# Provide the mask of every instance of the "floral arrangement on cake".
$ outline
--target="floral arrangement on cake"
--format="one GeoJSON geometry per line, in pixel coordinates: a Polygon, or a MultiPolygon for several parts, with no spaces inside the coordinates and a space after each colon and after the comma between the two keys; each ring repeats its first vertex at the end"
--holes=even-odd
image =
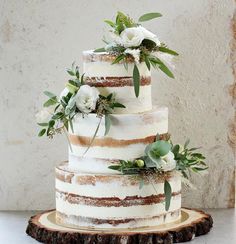
{"type": "MultiPolygon", "coordinates": [[[[191,173],[200,173],[208,168],[205,162],[204,163],[205,158],[202,154],[195,151],[200,148],[188,148],[190,140],[187,140],[183,146],[179,144],[174,145],[168,136],[167,140],[162,139],[158,134],[154,142],[146,146],[144,156],[133,160],[120,160],[118,164],[116,164],[109,166],[110,169],[117,170],[123,174],[136,175],[140,175],[140,187],[141,189],[144,183],[144,179],[147,179],[151,182],[153,175],[158,174],[158,178],[165,174],[168,174],[168,172],[173,171],[180,172],[183,178],[185,183],[190,185],[189,178],[191,173]]],[[[164,183],[165,203],[165,208],[167,212],[169,210],[172,193],[171,186],[166,179],[164,183]]]]}
{"type": "Polygon", "coordinates": [[[112,64],[123,63],[126,68],[128,68],[128,62],[134,62],[133,73],[134,90],[137,98],[139,96],[140,84],[140,75],[138,67],[138,63],[144,62],[149,70],[153,67],[155,69],[159,69],[163,72],[169,77],[174,78],[173,74],[166,64],[162,61],[164,60],[170,65],[171,56],[177,56],[178,53],[170,49],[162,42],[160,42],[157,36],[142,26],[141,23],[147,21],[163,16],[159,13],[148,13],[141,16],[136,23],[133,19],[121,12],[118,12],[116,18],[114,22],[110,20],[104,20],[111,28],[110,33],[110,37],[111,41],[103,40],[106,43],[105,47],[96,49],[95,52],[107,52],[116,56],[116,57],[112,64]]]}
{"type": "Polygon", "coordinates": [[[115,94],[112,93],[107,96],[101,95],[96,87],[92,87],[84,83],[84,74],[80,76],[79,68],[73,62],[71,69],[67,69],[68,73],[71,77],[66,84],[66,86],[59,96],[58,96],[51,92],[45,90],[44,94],[49,98],[43,105],[44,108],[36,114],[36,118],[38,125],[42,127],[42,128],[37,136],[41,136],[45,135],[51,138],[56,134],[64,132],[68,132],[69,127],[73,133],[73,125],[72,121],[76,114],[80,113],[84,116],[90,113],[96,113],[100,119],[100,123],[99,123],[92,140],[91,144],[95,137],[97,132],[103,116],[105,117],[105,135],[108,133],[111,125],[111,123],[109,115],[112,114],[115,108],[125,108],[124,105],[116,101],[115,94]]]}

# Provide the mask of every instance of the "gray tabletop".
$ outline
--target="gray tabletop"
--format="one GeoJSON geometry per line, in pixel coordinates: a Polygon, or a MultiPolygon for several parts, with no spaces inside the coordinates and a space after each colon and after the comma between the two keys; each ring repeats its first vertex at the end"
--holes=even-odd
{"type": "MultiPolygon", "coordinates": [[[[236,213],[234,209],[210,209],[205,211],[213,215],[212,216],[214,221],[214,226],[210,233],[204,236],[197,237],[190,243],[193,244],[236,244],[236,213]]],[[[0,243],[9,244],[23,244],[38,243],[30,237],[25,234],[25,231],[29,217],[35,214],[37,212],[26,212],[6,211],[2,211],[0,214],[0,243]]]]}

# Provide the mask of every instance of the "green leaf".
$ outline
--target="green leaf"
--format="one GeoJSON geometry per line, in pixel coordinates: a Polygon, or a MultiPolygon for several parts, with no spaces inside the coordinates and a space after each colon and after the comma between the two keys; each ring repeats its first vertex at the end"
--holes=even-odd
{"type": "Polygon", "coordinates": [[[38,125],[44,127],[48,126],[48,123],[37,123],[38,125]]]}
{"type": "Polygon", "coordinates": [[[58,97],[54,94],[48,91],[44,91],[44,94],[50,98],[55,98],[58,97]]]}
{"type": "Polygon", "coordinates": [[[178,144],[176,145],[172,148],[173,155],[174,154],[176,156],[178,154],[180,147],[178,144]]]}
{"type": "Polygon", "coordinates": [[[133,75],[133,79],[134,89],[136,97],[140,96],[139,95],[140,85],[140,74],[138,68],[136,64],[134,64],[133,75]]]}
{"type": "Polygon", "coordinates": [[[170,206],[171,197],[172,195],[172,191],[171,186],[167,180],[165,180],[164,185],[165,202],[165,211],[168,211],[170,206]]]}
{"type": "Polygon", "coordinates": [[[140,22],[148,21],[155,18],[162,17],[162,14],[155,12],[153,13],[148,13],[141,16],[140,17],[138,20],[140,22]]]}
{"type": "Polygon", "coordinates": [[[55,125],[55,120],[50,120],[48,125],[50,129],[51,128],[55,125]]]}
{"type": "Polygon", "coordinates": [[[117,103],[113,103],[113,107],[116,107],[119,108],[117,107],[122,108],[126,108],[123,104],[116,102],[117,103]]]}
{"type": "Polygon", "coordinates": [[[57,120],[63,117],[65,115],[61,112],[57,112],[59,113],[54,114],[52,117],[53,120],[57,120]]]}
{"type": "Polygon", "coordinates": [[[150,62],[147,56],[145,56],[145,63],[149,71],[150,71],[151,67],[150,62]]]}
{"type": "Polygon", "coordinates": [[[178,53],[172,50],[165,47],[160,47],[158,48],[160,52],[162,52],[166,53],[176,56],[180,55],[178,53]]]}
{"type": "Polygon", "coordinates": [[[169,142],[161,140],[160,140],[158,141],[157,141],[151,144],[151,148],[150,149],[151,151],[154,150],[160,155],[158,156],[164,156],[169,152],[171,148],[171,144],[169,142]]]}
{"type": "Polygon", "coordinates": [[[75,81],[71,80],[69,80],[66,85],[66,86],[69,91],[69,92],[73,94],[77,92],[79,88],[77,83],[75,81]]]}
{"type": "Polygon", "coordinates": [[[106,23],[113,28],[115,27],[115,23],[113,21],[109,20],[104,20],[105,24],[106,23]]]}
{"type": "Polygon", "coordinates": [[[68,69],[67,72],[69,75],[74,76],[75,76],[75,74],[72,70],[68,69]]]}
{"type": "Polygon", "coordinates": [[[165,64],[160,60],[159,61],[159,69],[163,72],[168,76],[171,78],[174,78],[174,75],[173,74],[165,64]]]}
{"type": "Polygon", "coordinates": [[[105,52],[106,51],[105,48],[98,48],[94,50],[95,54],[97,52],[105,52]]]}
{"type": "Polygon", "coordinates": [[[110,169],[115,170],[121,171],[120,170],[121,166],[119,165],[111,165],[107,167],[110,169]]]}
{"type": "Polygon", "coordinates": [[[43,105],[44,107],[48,107],[53,105],[57,103],[57,100],[56,99],[50,98],[50,99],[46,101],[43,105]]]}
{"type": "Polygon", "coordinates": [[[111,101],[112,97],[113,97],[113,93],[111,93],[105,98],[109,101],[111,101]]]}
{"type": "Polygon", "coordinates": [[[119,62],[125,58],[125,55],[123,54],[119,55],[118,55],[112,63],[113,64],[119,63],[119,62]]]}
{"type": "Polygon", "coordinates": [[[191,139],[187,139],[184,145],[184,148],[187,148],[188,144],[189,146],[190,140],[191,139]]]}
{"type": "Polygon", "coordinates": [[[84,77],[85,73],[83,73],[81,77],[81,85],[84,85],[84,77]]]}
{"type": "Polygon", "coordinates": [[[38,134],[39,137],[41,137],[45,134],[46,130],[47,129],[42,129],[38,134]]]}
{"type": "Polygon", "coordinates": [[[105,114],[105,134],[103,135],[107,135],[110,129],[111,125],[111,119],[109,114],[105,114]]]}

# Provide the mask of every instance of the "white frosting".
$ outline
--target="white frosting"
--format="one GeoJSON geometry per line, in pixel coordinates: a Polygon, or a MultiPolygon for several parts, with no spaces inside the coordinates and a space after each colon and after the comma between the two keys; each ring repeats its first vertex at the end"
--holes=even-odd
{"type": "MultiPolygon", "coordinates": [[[[116,140],[128,140],[143,139],[147,137],[154,136],[158,133],[163,134],[168,132],[168,109],[165,107],[161,108],[156,108],[151,111],[137,114],[111,114],[111,126],[108,134],[104,138],[105,128],[105,119],[103,118],[97,133],[97,138],[102,140],[108,138],[116,140]]],[[[84,156],[88,157],[114,159],[130,159],[139,157],[143,156],[144,150],[147,144],[138,142],[133,142],[132,144],[124,146],[116,146],[108,145],[100,146],[92,145],[85,155],[84,154],[88,146],[71,144],[72,150],[70,153],[74,155],[79,157],[84,156]]],[[[92,138],[94,134],[99,123],[100,119],[94,114],[85,115],[84,117],[79,113],[75,118],[73,122],[73,132],[70,130],[70,134],[77,136],[82,136],[92,138]]]]}
{"type": "MultiPolygon", "coordinates": [[[[135,195],[139,196],[144,197],[152,195],[163,194],[164,192],[164,183],[145,184],[140,190],[138,185],[122,185],[122,174],[120,180],[114,179],[114,181],[109,183],[97,182],[96,185],[81,185],[76,183],[76,176],[72,183],[64,182],[56,179],[56,189],[61,191],[79,195],[83,196],[94,197],[112,197],[116,196],[123,200],[127,196],[131,196],[135,195]]],[[[174,178],[169,181],[173,192],[179,192],[181,189],[181,182],[179,178],[174,178]]]]}
{"type": "Polygon", "coordinates": [[[140,157],[144,155],[144,151],[147,144],[141,143],[136,143],[138,144],[134,144],[122,147],[109,147],[91,146],[87,152],[86,153],[87,147],[80,146],[76,145],[71,145],[72,150],[73,151],[69,153],[72,153],[77,156],[83,156],[83,155],[89,158],[102,158],[106,157],[108,159],[120,159],[127,160],[140,157]]]}
{"type": "MultiPolygon", "coordinates": [[[[99,206],[87,204],[82,202],[74,203],[68,201],[69,198],[65,197],[59,192],[94,198],[115,198],[124,199],[128,196],[146,197],[155,195],[164,194],[164,179],[160,182],[155,182],[145,183],[141,190],[139,187],[139,179],[137,179],[132,175],[114,175],[114,177],[103,174],[83,174],[76,171],[70,171],[66,164],[56,169],[57,173],[64,175],[66,179],[71,178],[70,183],[56,179],[56,187],[57,191],[56,198],[56,209],[61,213],[67,215],[66,220],[68,224],[89,226],[91,227],[91,223],[75,222],[78,221],[83,221],[83,218],[79,220],[73,217],[75,216],[88,218],[107,219],[111,220],[124,219],[130,218],[139,219],[134,222],[129,222],[115,226],[112,226],[113,228],[147,226],[156,225],[170,222],[179,218],[179,214],[172,215],[168,214],[164,219],[162,215],[166,214],[164,202],[149,204],[136,204],[124,207],[125,206],[114,207],[116,206],[99,206]],[[160,216],[162,217],[152,219],[153,216],[160,216]]],[[[181,191],[181,178],[179,174],[172,172],[169,181],[173,192],[178,193],[181,191]]],[[[181,195],[172,196],[170,207],[168,212],[178,211],[181,207],[181,195]]],[[[110,223],[96,226],[96,227],[103,228],[111,227],[110,223]]]]}
{"type": "MultiPolygon", "coordinates": [[[[168,131],[168,109],[166,106],[161,108],[155,108],[151,111],[146,112],[137,114],[114,114],[110,115],[111,121],[111,126],[109,132],[106,136],[115,139],[119,140],[123,140],[143,138],[153,135],[167,133],[168,131]]],[[[73,123],[73,133],[70,129],[70,134],[76,135],[80,136],[93,137],[100,120],[96,114],[92,114],[84,115],[84,118],[80,113],[75,116],[73,123]]],[[[99,129],[97,133],[97,138],[104,137],[105,129],[105,120],[103,116],[99,129]]]]}
{"type": "MultiPolygon", "coordinates": [[[[132,77],[133,75],[133,71],[134,63],[128,63],[126,68],[123,63],[122,63],[111,64],[111,62],[101,61],[90,61],[86,62],[86,59],[83,63],[83,70],[86,76],[89,77],[132,77]]],[[[140,76],[147,77],[151,76],[151,73],[144,62],[137,64],[137,66],[139,70],[140,76]]],[[[92,55],[101,55],[101,53],[94,53],[91,51],[84,51],[83,54],[87,55],[88,53],[92,55]]]]}
{"type": "Polygon", "coordinates": [[[86,173],[105,174],[119,174],[119,172],[114,170],[109,169],[108,166],[111,165],[111,161],[113,161],[114,160],[109,161],[108,159],[90,158],[86,157],[79,157],[69,153],[69,168],[73,170],[74,169],[76,169],[81,172],[86,173]]]}
{"type": "Polygon", "coordinates": [[[116,96],[116,101],[117,101],[122,104],[125,105],[125,108],[116,108],[113,113],[137,113],[147,111],[152,109],[151,92],[151,85],[140,86],[140,91],[138,99],[135,95],[134,88],[133,86],[115,87],[97,87],[101,94],[106,96],[111,93],[114,93],[116,96]]]}
{"type": "MultiPolygon", "coordinates": [[[[141,205],[125,207],[99,207],[87,205],[78,204],[70,203],[58,197],[56,200],[56,210],[67,215],[74,215],[78,216],[94,218],[103,219],[109,219],[136,218],[144,218],[144,217],[148,218],[153,216],[160,215],[165,213],[165,203],[160,203],[149,205],[141,205]]],[[[181,196],[179,195],[171,198],[171,201],[169,211],[173,211],[177,210],[181,208],[181,196]]]]}

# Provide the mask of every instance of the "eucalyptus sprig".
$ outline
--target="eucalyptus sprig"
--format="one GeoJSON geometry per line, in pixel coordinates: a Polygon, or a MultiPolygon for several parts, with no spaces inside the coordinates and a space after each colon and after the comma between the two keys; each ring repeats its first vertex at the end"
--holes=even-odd
{"type": "MultiPolygon", "coordinates": [[[[152,40],[146,38],[142,40],[141,45],[137,46],[129,47],[129,49],[134,50],[139,50],[139,62],[136,61],[132,55],[126,52],[126,47],[122,46],[122,44],[116,44],[105,41],[107,45],[101,48],[95,49],[95,52],[107,52],[111,54],[116,56],[116,57],[112,64],[123,63],[126,69],[127,69],[129,62],[134,62],[133,69],[133,79],[134,91],[137,98],[139,96],[140,88],[140,82],[141,76],[138,67],[138,63],[144,62],[149,71],[152,67],[155,69],[159,69],[169,77],[174,79],[174,75],[165,63],[153,54],[159,52],[166,53],[170,55],[176,56],[179,54],[175,51],[170,49],[162,42],[161,45],[157,45],[157,43],[152,40]]],[[[145,14],[139,17],[138,21],[135,21],[127,15],[121,12],[117,12],[115,20],[116,21],[108,20],[103,21],[110,26],[112,34],[119,36],[126,28],[138,27],[141,26],[141,22],[148,21],[163,16],[159,13],[155,12],[145,14]]]]}
{"type": "Polygon", "coordinates": [[[190,142],[189,138],[183,146],[179,144],[173,145],[172,143],[172,149],[171,149],[175,156],[176,164],[176,169],[182,173],[183,177],[188,178],[189,178],[189,174],[192,172],[194,173],[198,173],[204,171],[208,169],[208,167],[205,162],[205,157],[202,153],[198,152],[195,151],[201,148],[197,147],[193,148],[188,148],[188,146],[190,142]]]}

